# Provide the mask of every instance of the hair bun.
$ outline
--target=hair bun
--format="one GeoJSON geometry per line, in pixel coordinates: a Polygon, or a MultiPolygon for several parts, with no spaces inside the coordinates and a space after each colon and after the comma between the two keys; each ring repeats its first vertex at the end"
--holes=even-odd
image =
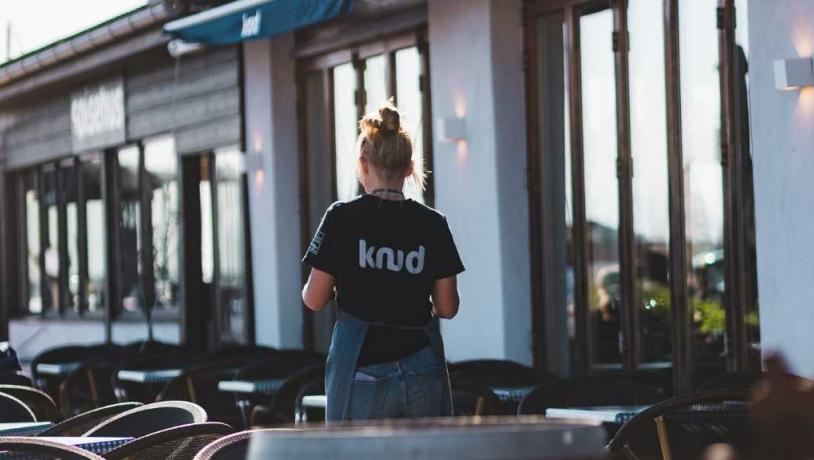
{"type": "Polygon", "coordinates": [[[396,133],[400,132],[400,115],[398,110],[393,103],[392,97],[379,106],[378,110],[381,121],[380,128],[384,134],[396,133]]]}

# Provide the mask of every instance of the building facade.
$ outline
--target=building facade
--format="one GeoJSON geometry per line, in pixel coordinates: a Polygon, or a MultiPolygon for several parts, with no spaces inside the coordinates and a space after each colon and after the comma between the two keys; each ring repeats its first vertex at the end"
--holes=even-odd
{"type": "MultiPolygon", "coordinates": [[[[791,16],[757,14],[747,0],[613,0],[408,0],[385,2],[357,0],[351,10],[328,20],[263,37],[253,36],[260,9],[239,10],[240,1],[199,13],[200,23],[219,16],[253,19],[251,35],[232,44],[207,44],[177,58],[170,57],[161,27],[176,18],[159,3],[144,7],[164,14],[127,37],[155,36],[151,45],[116,54],[113,42],[24,75],[10,76],[13,63],[0,67],[0,151],[3,163],[3,310],[12,344],[38,350],[40,340],[126,341],[144,337],[149,316],[155,338],[183,342],[199,349],[254,342],[277,347],[328,350],[332,312],[311,313],[303,308],[299,295],[305,273],[299,259],[328,204],[359,193],[354,173],[356,121],[388,96],[402,109],[414,139],[416,157],[430,173],[428,190],[411,194],[446,214],[467,270],[459,278],[461,312],[454,320],[441,322],[450,360],[490,358],[515,360],[560,375],[620,373],[660,377],[684,392],[714,374],[758,369],[762,342],[792,347],[780,328],[760,331],[760,312],[784,308],[777,274],[788,273],[768,248],[761,254],[761,237],[775,241],[780,230],[762,230],[782,221],[767,201],[778,184],[760,173],[782,173],[759,158],[777,132],[755,125],[756,109],[773,104],[766,81],[766,60],[783,45],[756,36],[755,26],[785,42],[791,16]],[[78,64],[95,56],[109,60],[80,72],[78,64]]],[[[797,105],[794,148],[801,148],[812,117],[797,105]]],[[[799,0],[799,17],[812,19],[810,0],[799,0]]]]}

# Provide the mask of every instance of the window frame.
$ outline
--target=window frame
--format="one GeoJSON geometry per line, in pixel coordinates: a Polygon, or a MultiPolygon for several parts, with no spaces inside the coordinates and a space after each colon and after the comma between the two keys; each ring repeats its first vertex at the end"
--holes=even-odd
{"type": "MultiPolygon", "coordinates": [[[[613,48],[616,79],[617,174],[619,197],[619,253],[622,311],[621,331],[624,338],[623,365],[625,373],[639,370],[639,321],[635,287],[636,251],[633,218],[632,164],[630,123],[629,54],[627,9],[628,0],[525,0],[523,4],[524,53],[529,187],[529,214],[532,310],[534,361],[539,370],[546,368],[545,324],[544,259],[548,250],[543,241],[544,226],[541,221],[545,199],[542,195],[540,164],[540,115],[538,83],[540,66],[537,19],[544,15],[559,12],[564,13],[566,69],[570,131],[564,140],[571,145],[573,217],[572,231],[573,239],[576,329],[574,362],[577,374],[589,375],[588,353],[590,340],[586,320],[588,306],[587,239],[585,212],[584,175],[582,159],[582,118],[579,17],[584,13],[610,8],[614,16],[613,48]]],[[[738,262],[747,249],[743,224],[737,211],[746,204],[741,189],[744,180],[738,168],[730,166],[744,155],[737,141],[735,78],[733,67],[735,52],[735,0],[717,0],[721,90],[723,187],[724,205],[725,296],[723,301],[727,316],[726,336],[732,346],[726,359],[728,372],[754,370],[759,364],[750,361],[744,323],[746,312],[755,310],[756,299],[748,294],[753,279],[738,262]]],[[[681,95],[679,67],[678,0],[663,0],[664,28],[669,221],[670,237],[669,244],[670,272],[682,275],[670,277],[673,355],[672,363],[674,391],[678,393],[692,390],[694,382],[693,339],[693,321],[687,282],[687,252],[684,186],[682,174],[681,95]]]]}

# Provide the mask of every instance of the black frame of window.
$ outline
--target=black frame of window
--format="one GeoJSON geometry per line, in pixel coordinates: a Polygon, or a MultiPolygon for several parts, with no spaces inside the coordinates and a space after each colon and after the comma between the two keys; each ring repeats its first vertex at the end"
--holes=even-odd
{"type": "MultiPolygon", "coordinates": [[[[563,13],[566,32],[565,38],[570,132],[566,140],[571,147],[573,214],[573,243],[576,322],[575,367],[578,374],[588,375],[589,330],[587,325],[588,303],[587,242],[582,144],[582,118],[579,17],[585,13],[612,8],[614,19],[613,45],[616,79],[617,172],[619,197],[619,255],[622,304],[623,364],[625,372],[634,372],[638,369],[639,325],[635,286],[635,251],[633,223],[632,164],[630,133],[627,0],[525,0],[523,6],[527,115],[533,335],[536,367],[546,368],[544,309],[548,307],[543,285],[545,253],[549,250],[543,243],[541,218],[544,201],[541,192],[539,131],[540,114],[537,83],[539,77],[537,17],[558,12],[563,13]]],[[[742,215],[744,207],[753,205],[743,193],[746,182],[740,163],[749,152],[738,137],[746,128],[737,118],[738,104],[745,104],[737,93],[735,69],[735,0],[718,0],[718,20],[722,129],[722,152],[724,208],[725,293],[723,301],[727,314],[727,339],[732,348],[726,359],[729,372],[760,369],[750,353],[744,320],[747,312],[756,311],[755,278],[744,267],[743,260],[750,250],[746,235],[749,224],[742,215]]],[[[664,8],[664,32],[670,241],[669,246],[670,272],[682,275],[670,277],[673,349],[673,386],[676,393],[691,391],[695,384],[693,354],[693,321],[686,276],[688,268],[685,225],[685,201],[682,171],[681,100],[679,65],[678,0],[662,0],[664,8]]]]}

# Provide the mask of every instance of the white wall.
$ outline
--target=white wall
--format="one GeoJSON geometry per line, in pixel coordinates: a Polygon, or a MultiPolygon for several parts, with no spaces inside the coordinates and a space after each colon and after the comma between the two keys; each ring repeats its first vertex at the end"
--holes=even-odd
{"type": "Polygon", "coordinates": [[[293,58],[293,34],[286,34],[272,39],[249,41],[244,44],[245,120],[247,152],[263,155],[262,170],[249,172],[249,191],[256,337],[259,344],[288,348],[302,348],[302,305],[300,299],[300,237],[298,163],[295,69],[293,58]]]}
{"type": "Polygon", "coordinates": [[[467,271],[458,278],[462,298],[460,314],[451,321],[442,322],[449,360],[492,357],[531,363],[531,337],[526,172],[524,81],[522,65],[523,44],[519,0],[428,0],[432,111],[434,119],[463,116],[466,124],[466,140],[458,143],[440,142],[436,135],[433,161],[436,205],[447,216],[467,271]]]}
{"type": "Polygon", "coordinates": [[[788,358],[796,371],[811,376],[814,372],[814,257],[814,87],[798,91],[779,92],[774,89],[772,61],[776,59],[812,56],[814,49],[814,0],[785,0],[781,2],[762,0],[750,0],[748,7],[750,42],[750,93],[756,208],[756,223],[761,335],[763,351],[779,350],[788,358]]]}

